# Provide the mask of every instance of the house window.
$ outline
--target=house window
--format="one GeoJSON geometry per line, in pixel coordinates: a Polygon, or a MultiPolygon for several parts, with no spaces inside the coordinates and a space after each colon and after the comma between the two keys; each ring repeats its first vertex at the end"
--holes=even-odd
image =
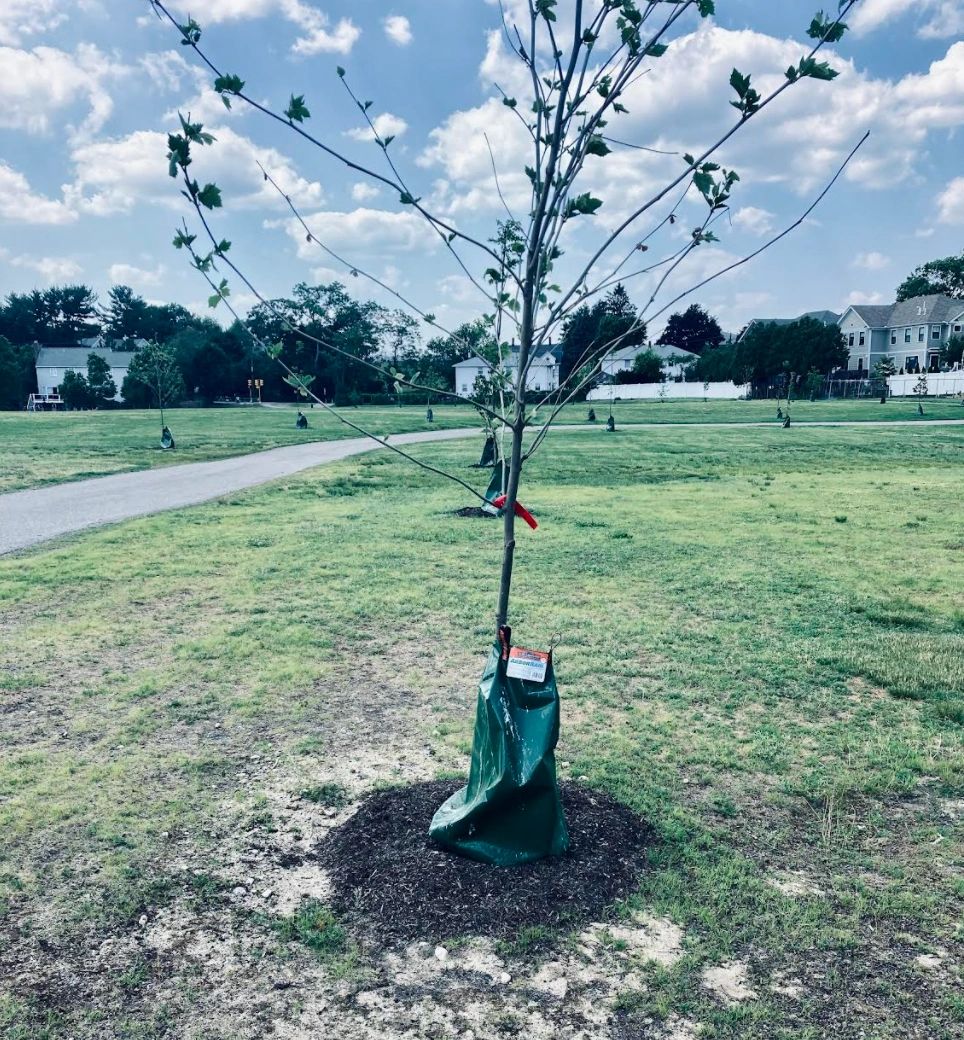
{"type": "Polygon", "coordinates": [[[959,324],[955,324],[954,327],[954,332],[959,334],[962,330],[962,326],[959,324]]]}
{"type": "Polygon", "coordinates": [[[911,343],[911,329],[907,327],[904,331],[904,343],[911,343]]]}
{"type": "Polygon", "coordinates": [[[849,340],[848,345],[853,348],[855,341],[855,336],[852,331],[849,335],[849,340]]]}
{"type": "Polygon", "coordinates": [[[908,374],[919,372],[919,357],[916,355],[906,357],[905,369],[908,374]]]}
{"type": "Polygon", "coordinates": [[[468,386],[465,384],[463,384],[461,389],[463,394],[468,393],[468,386]]]}
{"type": "Polygon", "coordinates": [[[890,341],[892,345],[897,343],[897,337],[896,330],[892,330],[891,335],[890,341]]]}
{"type": "Polygon", "coordinates": [[[924,342],[925,338],[925,328],[926,327],[922,326],[918,328],[918,342],[924,342]]]}
{"type": "Polygon", "coordinates": [[[858,367],[857,371],[862,373],[863,369],[863,358],[859,358],[858,361],[858,367]]]}
{"type": "Polygon", "coordinates": [[[859,345],[864,347],[865,343],[865,332],[861,331],[859,334],[859,345]]]}
{"type": "Polygon", "coordinates": [[[931,330],[931,334],[932,338],[939,339],[941,334],[941,328],[938,324],[938,326],[932,326],[931,330]]]}

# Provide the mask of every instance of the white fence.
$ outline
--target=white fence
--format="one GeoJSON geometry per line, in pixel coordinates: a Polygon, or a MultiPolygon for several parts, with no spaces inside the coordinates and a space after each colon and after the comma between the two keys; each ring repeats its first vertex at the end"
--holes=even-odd
{"type": "Polygon", "coordinates": [[[617,384],[596,387],[587,394],[588,401],[647,400],[667,400],[690,399],[730,400],[746,398],[751,392],[750,385],[737,385],[731,382],[712,382],[705,385],[699,382],[670,382],[663,383],[617,384]]]}
{"type": "MultiPolygon", "coordinates": [[[[926,373],[927,389],[927,396],[933,397],[964,394],[964,371],[957,371],[948,373],[926,373]]],[[[911,396],[921,377],[915,374],[909,375],[894,375],[887,380],[891,395],[896,396],[911,396]]]]}

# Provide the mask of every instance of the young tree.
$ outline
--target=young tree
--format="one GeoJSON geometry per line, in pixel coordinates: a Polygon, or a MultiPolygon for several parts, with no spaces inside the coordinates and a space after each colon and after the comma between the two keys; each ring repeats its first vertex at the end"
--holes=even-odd
{"type": "Polygon", "coordinates": [[[92,352],[88,355],[87,376],[87,384],[90,397],[90,406],[95,408],[102,407],[113,403],[117,393],[117,387],[111,375],[110,366],[108,362],[97,354],[92,352]]]}
{"type": "Polygon", "coordinates": [[[165,426],[164,409],[177,405],[185,395],[183,379],[174,357],[168,348],[158,344],[149,344],[139,348],[132,359],[123,383],[122,395],[126,403],[135,407],[154,406],[160,408],[160,421],[162,432],[165,426]]]}
{"type": "MultiPolygon", "coordinates": [[[[782,95],[810,80],[832,80],[837,74],[818,54],[845,34],[844,18],[858,0],[840,0],[837,15],[818,14],[809,25],[810,49],[767,91],[754,88],[750,74],[732,70],[734,122],[723,134],[686,154],[663,186],[628,205],[579,257],[563,258],[572,231],[589,224],[606,203],[588,187],[594,169],[623,144],[614,129],[648,68],[663,56],[689,17],[710,17],[715,0],[655,0],[639,5],[633,0],[570,0],[563,11],[555,0],[519,0],[503,16],[503,31],[525,75],[525,92],[503,93],[503,103],[529,140],[529,156],[522,172],[530,189],[527,213],[499,221],[488,239],[474,234],[432,208],[402,172],[391,148],[393,138],[379,133],[370,102],[358,98],[341,67],[335,73],[368,125],[381,166],[376,170],[341,153],[337,142],[311,130],[309,98],[293,94],[282,110],[262,101],[262,88],[248,91],[240,74],[220,67],[201,45],[202,28],[193,18],[180,25],[161,0],[149,0],[214,74],[214,88],[229,106],[241,101],[357,175],[364,175],[392,192],[402,208],[421,220],[486,301],[489,329],[499,355],[489,374],[499,380],[499,406],[480,405],[505,440],[502,541],[502,561],[495,611],[496,648],[492,674],[502,675],[498,646],[505,648],[517,544],[516,516],[528,516],[519,499],[523,468],[541,446],[560,413],[600,371],[604,357],[683,296],[748,261],[803,222],[840,175],[850,158],[797,221],[758,248],[649,313],[665,286],[695,252],[713,242],[740,176],[713,160],[721,147],[782,95]],[[650,273],[656,281],[635,322],[604,343],[595,342],[562,382],[531,409],[526,397],[531,364],[576,309],[623,281],[650,273]],[[702,211],[681,243],[670,230],[691,195],[702,211]],[[661,240],[666,231],[665,256],[639,259],[661,240]]],[[[263,296],[212,221],[223,200],[220,186],[195,180],[191,164],[194,150],[216,144],[200,124],[182,116],[180,131],[169,135],[168,169],[189,201],[195,226],[178,229],[174,242],[210,284],[212,305],[231,308],[229,275],[262,300],[262,321],[251,330],[292,376],[285,340],[295,336],[325,354],[384,375],[384,367],[368,355],[353,354],[323,327],[306,330],[299,314],[286,313],[263,296]]],[[[305,240],[352,271],[379,284],[426,323],[447,334],[435,317],[321,241],[267,169],[261,169],[305,234],[305,240]]],[[[512,789],[532,783],[558,806],[551,755],[554,735],[547,751],[512,789]]],[[[506,761],[533,763],[510,732],[498,737],[506,761]]],[[[507,797],[493,817],[513,819],[518,832],[524,800],[507,797]]],[[[492,702],[480,705],[479,732],[494,739],[501,720],[484,715],[492,702]]],[[[564,847],[565,831],[547,833],[541,855],[564,847]]],[[[515,862],[516,849],[490,853],[495,862],[515,862]]],[[[400,384],[420,388],[414,374],[390,373],[400,384]]],[[[472,812],[479,787],[461,807],[472,812]]],[[[554,683],[547,690],[548,703],[557,705],[554,683]]],[[[483,498],[455,474],[444,474],[483,498]]],[[[535,825],[539,812],[526,817],[535,825]]]]}
{"type": "Polygon", "coordinates": [[[658,340],[659,344],[671,345],[698,355],[702,354],[706,349],[718,346],[723,341],[723,333],[717,320],[710,315],[698,304],[692,304],[683,312],[670,315],[663,333],[658,340]]]}
{"type": "Polygon", "coordinates": [[[950,256],[930,261],[916,268],[900,285],[897,290],[897,298],[898,302],[924,295],[942,294],[957,298],[964,298],[964,253],[957,256],[950,256]]]}

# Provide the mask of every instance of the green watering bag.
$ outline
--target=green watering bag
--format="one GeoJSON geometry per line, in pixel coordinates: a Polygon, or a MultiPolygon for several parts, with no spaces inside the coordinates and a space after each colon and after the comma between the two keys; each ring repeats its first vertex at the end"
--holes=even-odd
{"type": "Polygon", "coordinates": [[[480,682],[470,771],[467,786],[450,797],[435,813],[428,834],[444,847],[466,857],[499,866],[511,866],[566,852],[569,843],[557,784],[554,753],[559,733],[560,705],[550,654],[544,679],[539,682],[507,676],[511,631],[505,626],[491,651],[480,682]]]}

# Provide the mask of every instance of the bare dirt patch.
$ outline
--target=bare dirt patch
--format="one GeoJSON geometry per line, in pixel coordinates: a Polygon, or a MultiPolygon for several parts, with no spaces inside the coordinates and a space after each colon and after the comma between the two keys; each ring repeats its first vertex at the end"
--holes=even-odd
{"type": "Polygon", "coordinates": [[[572,843],[566,856],[510,868],[495,868],[452,855],[431,841],[426,831],[437,807],[460,786],[457,782],[437,781],[377,792],[319,846],[318,855],[331,876],[334,908],[384,940],[441,938],[463,935],[510,937],[531,927],[570,928],[599,917],[613,902],[630,894],[644,865],[646,847],[654,841],[652,831],[642,819],[610,796],[568,783],[562,785],[563,804],[572,843]]]}

